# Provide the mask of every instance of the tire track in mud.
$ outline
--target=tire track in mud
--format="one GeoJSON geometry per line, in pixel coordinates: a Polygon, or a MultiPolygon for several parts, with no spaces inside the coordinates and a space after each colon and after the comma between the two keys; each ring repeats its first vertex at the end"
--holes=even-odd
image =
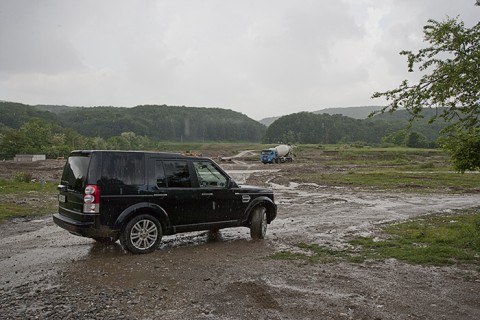
{"type": "Polygon", "coordinates": [[[246,281],[248,282],[233,282],[227,285],[226,288],[225,294],[231,295],[233,299],[241,301],[246,299],[262,308],[280,310],[280,305],[274,297],[279,295],[277,292],[271,292],[273,288],[268,286],[261,282],[246,281]]]}

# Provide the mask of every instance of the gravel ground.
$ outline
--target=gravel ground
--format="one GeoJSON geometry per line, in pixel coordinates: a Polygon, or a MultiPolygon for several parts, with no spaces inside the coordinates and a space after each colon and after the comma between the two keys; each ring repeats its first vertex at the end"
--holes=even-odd
{"type": "Polygon", "coordinates": [[[298,261],[279,261],[268,258],[272,253],[287,249],[293,250],[299,241],[341,248],[353,236],[375,234],[380,223],[403,220],[422,215],[476,206],[480,203],[480,195],[423,195],[365,191],[297,184],[279,185],[268,183],[272,176],[282,176],[282,171],[262,171],[262,166],[239,169],[225,164],[226,170],[232,170],[237,179],[256,184],[268,184],[274,189],[279,209],[279,216],[269,227],[266,240],[252,241],[246,228],[228,229],[214,235],[204,232],[188,233],[165,237],[159,250],[149,255],[132,255],[123,251],[118,243],[107,246],[97,244],[92,240],[71,235],[54,225],[49,215],[32,220],[22,219],[11,220],[0,226],[0,319],[480,319],[480,269],[474,265],[460,265],[448,267],[433,267],[413,266],[391,259],[383,262],[314,264],[298,261]]]}

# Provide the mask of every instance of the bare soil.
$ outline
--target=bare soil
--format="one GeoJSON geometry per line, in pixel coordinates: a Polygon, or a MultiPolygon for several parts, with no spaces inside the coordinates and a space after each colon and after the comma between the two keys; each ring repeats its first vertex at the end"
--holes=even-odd
{"type": "MultiPolygon", "coordinates": [[[[295,164],[264,165],[251,162],[243,163],[222,163],[223,167],[242,183],[270,186],[274,190],[278,207],[278,217],[268,227],[266,240],[251,241],[248,228],[223,229],[217,234],[198,232],[165,237],[159,250],[149,255],[133,255],[123,251],[119,244],[101,245],[90,239],[74,236],[53,224],[50,216],[33,219],[13,219],[0,226],[0,318],[5,319],[320,319],[480,319],[480,269],[478,265],[460,265],[445,267],[414,266],[392,259],[380,262],[315,264],[298,261],[280,261],[269,258],[271,254],[284,250],[296,250],[294,245],[299,242],[312,243],[341,249],[351,237],[376,234],[381,223],[403,220],[427,214],[446,212],[456,209],[479,206],[480,194],[451,195],[447,194],[426,195],[396,192],[386,192],[290,183],[287,172],[294,168],[295,164]]],[[[0,166],[0,178],[13,173],[28,170],[48,181],[58,181],[63,160],[33,164],[0,166]]]]}
{"type": "Polygon", "coordinates": [[[59,182],[65,161],[66,160],[57,160],[49,159],[44,161],[27,162],[23,162],[5,161],[0,162],[0,179],[12,179],[21,174],[30,174],[33,180],[39,182],[59,182]]]}

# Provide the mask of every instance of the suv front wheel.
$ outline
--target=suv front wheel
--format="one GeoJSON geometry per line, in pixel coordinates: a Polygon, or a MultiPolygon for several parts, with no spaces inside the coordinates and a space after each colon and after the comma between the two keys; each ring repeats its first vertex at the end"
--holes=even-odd
{"type": "Polygon", "coordinates": [[[251,237],[254,239],[264,239],[266,234],[267,226],[267,217],[266,208],[262,206],[259,206],[254,209],[251,220],[250,231],[251,237]]]}
{"type": "Polygon", "coordinates": [[[141,214],[131,219],[126,225],[120,237],[120,241],[124,249],[136,254],[140,254],[153,252],[158,247],[162,237],[162,228],[160,222],[154,217],[148,214],[141,214]]]}

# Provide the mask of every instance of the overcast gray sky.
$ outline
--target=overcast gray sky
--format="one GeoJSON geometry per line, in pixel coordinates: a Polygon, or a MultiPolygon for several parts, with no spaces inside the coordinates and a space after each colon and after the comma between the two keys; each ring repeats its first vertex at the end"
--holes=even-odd
{"type": "Polygon", "coordinates": [[[333,107],[380,105],[385,101],[370,99],[372,92],[396,88],[403,79],[416,77],[407,73],[405,57],[398,55],[402,49],[415,50],[423,46],[422,28],[430,17],[438,20],[459,16],[469,28],[480,20],[480,7],[474,6],[475,0],[197,0],[40,0],[0,0],[0,99],[30,104],[53,104],[83,106],[116,106],[131,107],[143,104],[159,104],[225,108],[241,112],[255,119],[333,107]]]}

